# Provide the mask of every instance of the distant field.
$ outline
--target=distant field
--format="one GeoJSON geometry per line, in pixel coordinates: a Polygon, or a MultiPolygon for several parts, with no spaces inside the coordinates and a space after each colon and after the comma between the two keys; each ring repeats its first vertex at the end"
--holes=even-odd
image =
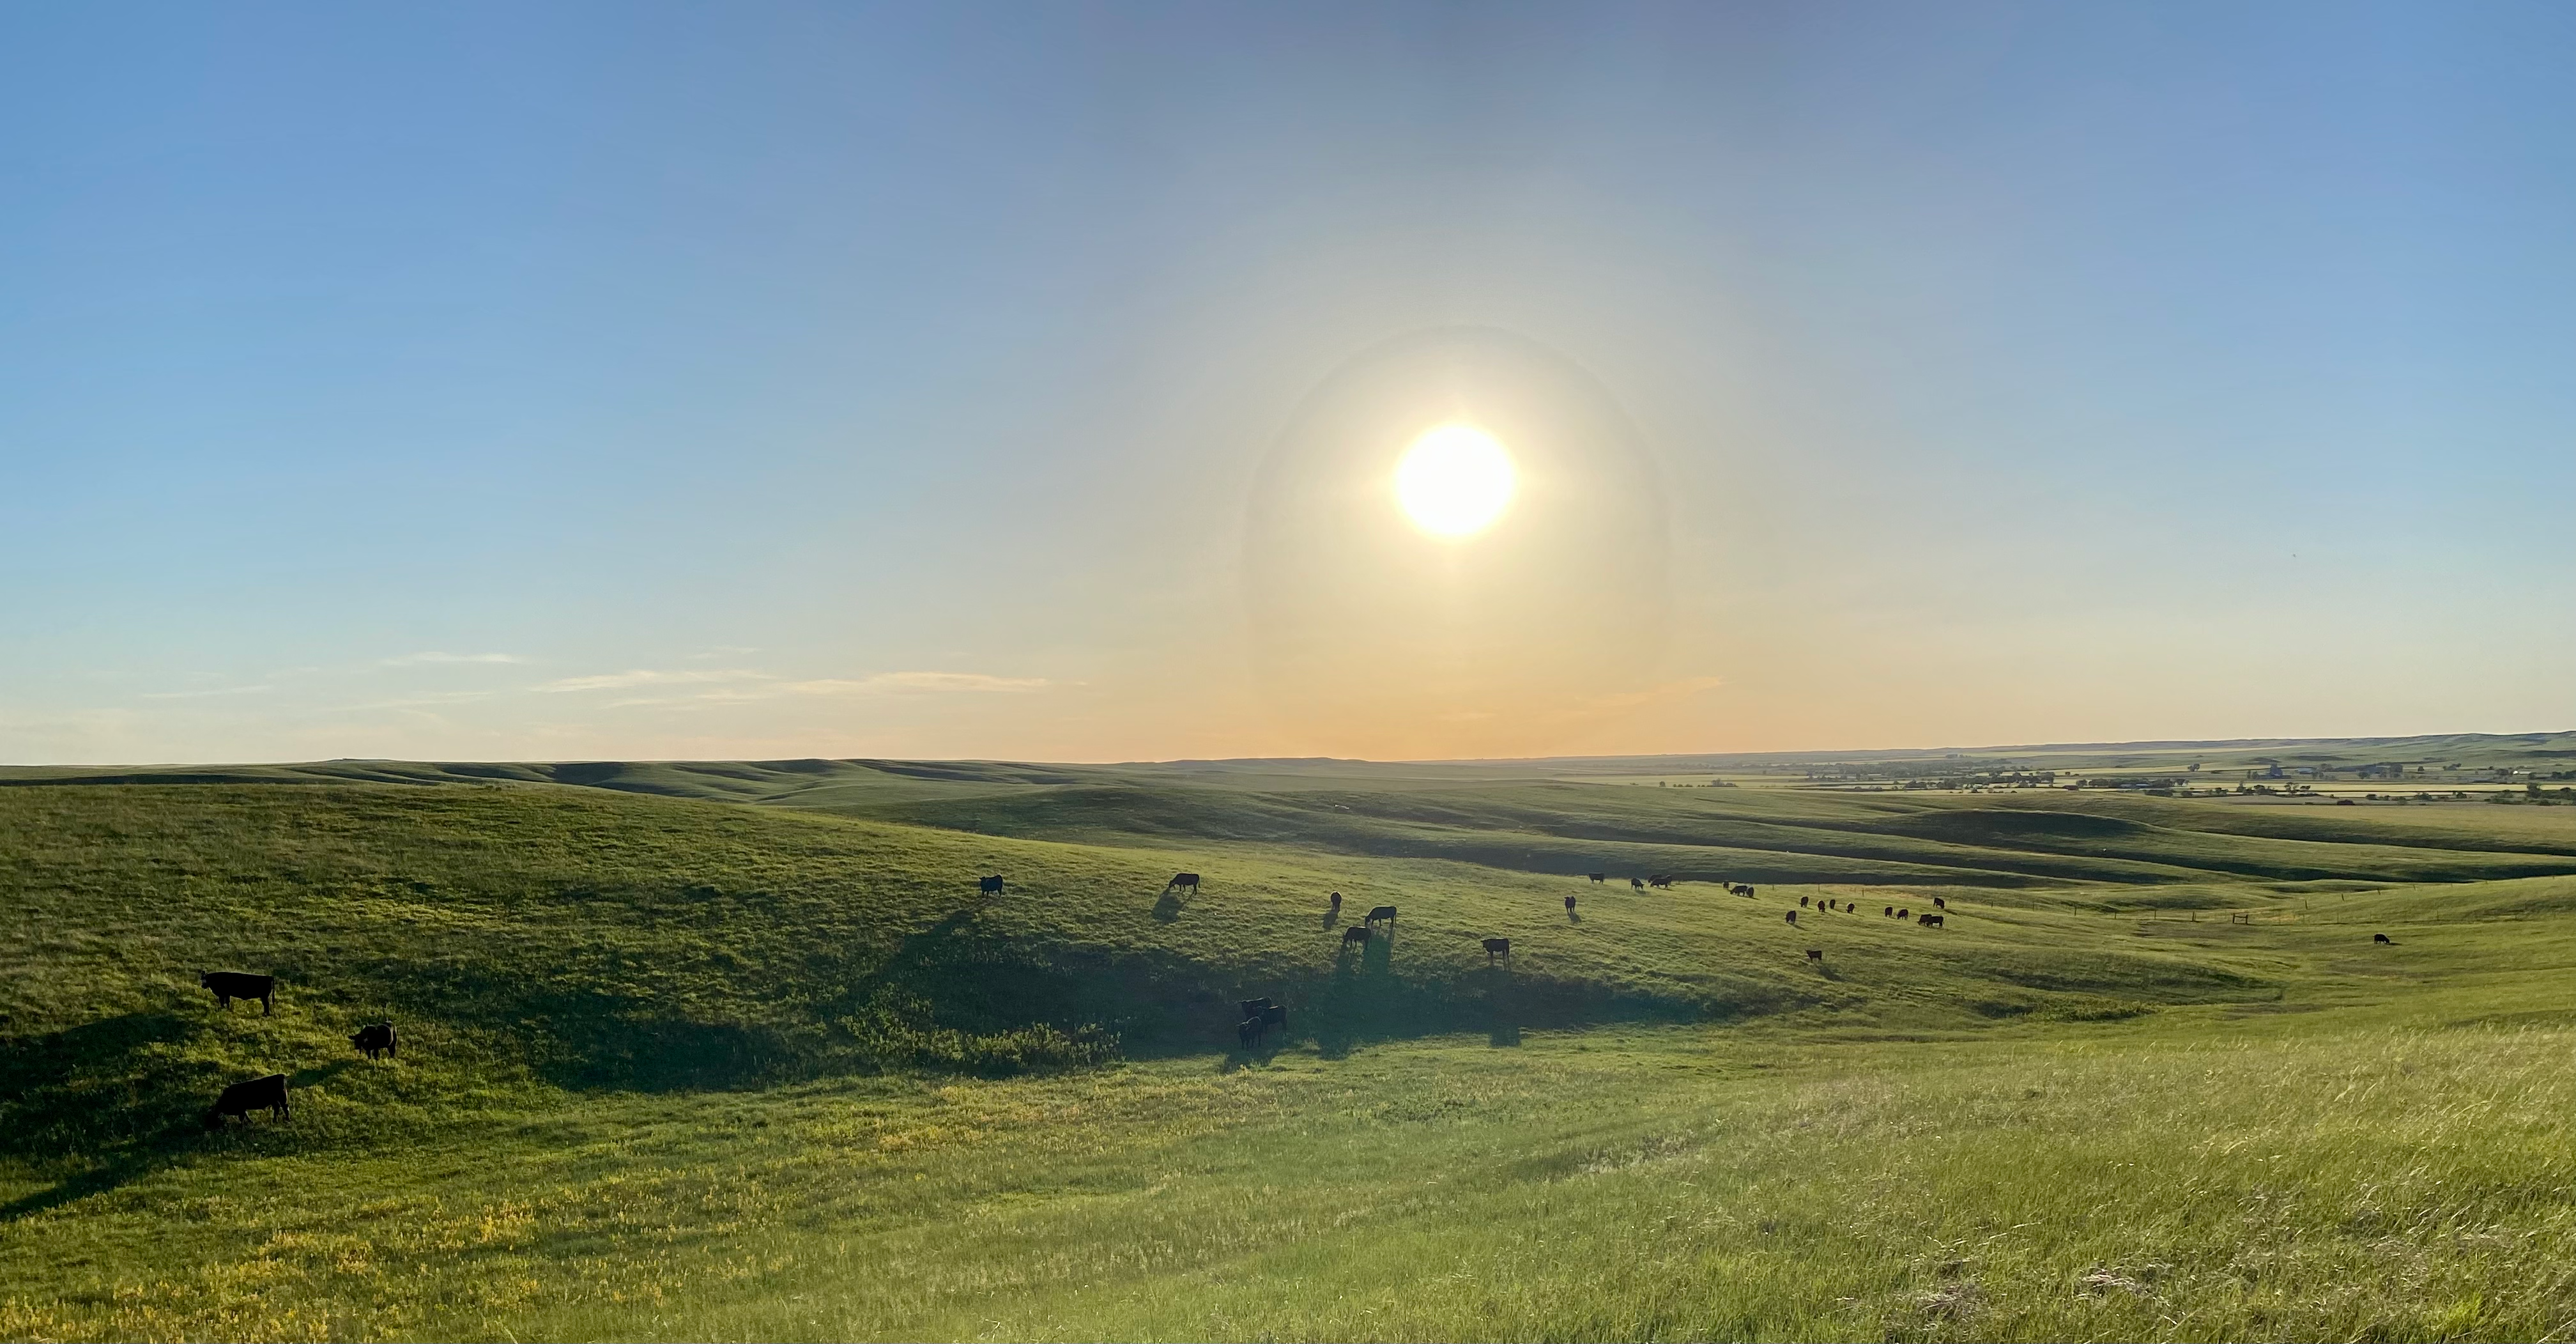
{"type": "Polygon", "coordinates": [[[0,794],[0,1338],[2565,1338],[2575,1333],[2576,809],[2168,799],[2114,791],[1848,793],[1573,781],[1554,769],[1284,762],[1123,767],[795,762],[564,767],[331,766],[47,776],[0,794]],[[294,1078],[295,1117],[205,1131],[198,1115],[222,1083],[275,1070],[294,1078]],[[201,966],[277,972],[278,1013],[218,1012],[193,979],[201,966]],[[1288,1003],[1290,1032],[1249,1053],[1234,1042],[1235,999],[1288,1003]],[[402,1055],[370,1063],[343,1038],[379,1015],[402,1025],[402,1055]],[[1345,951],[1340,930],[1374,903],[1400,906],[1395,936],[1345,951]],[[1942,898],[1946,928],[1886,917],[1942,898]]]}

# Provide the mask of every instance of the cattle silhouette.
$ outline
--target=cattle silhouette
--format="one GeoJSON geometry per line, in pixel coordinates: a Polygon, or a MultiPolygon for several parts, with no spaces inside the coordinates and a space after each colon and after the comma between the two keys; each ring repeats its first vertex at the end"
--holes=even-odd
{"type": "Polygon", "coordinates": [[[397,1038],[393,1025],[388,1021],[365,1026],[349,1037],[351,1044],[373,1061],[381,1053],[388,1056],[397,1054],[397,1038]]]}
{"type": "Polygon", "coordinates": [[[273,976],[234,972],[200,972],[200,986],[210,989],[220,1006],[228,1011],[231,1001],[236,998],[262,1001],[264,1014],[273,1012],[275,980],[273,976]]]}
{"type": "Polygon", "coordinates": [[[273,1074],[227,1086],[204,1119],[207,1129],[220,1128],[226,1116],[249,1120],[249,1111],[265,1108],[271,1111],[273,1118],[283,1120],[290,1118],[287,1096],[288,1080],[285,1074],[273,1074]]]}
{"type": "Polygon", "coordinates": [[[1165,892],[1184,887],[1194,895],[1198,892],[1200,881],[1200,875],[1193,872],[1178,872],[1166,884],[1165,892]]]}
{"type": "Polygon", "coordinates": [[[1004,891],[1004,878],[999,875],[988,875],[979,877],[979,895],[1001,895],[1004,891]]]}
{"type": "Polygon", "coordinates": [[[1364,920],[1364,926],[1384,922],[1391,928],[1397,917],[1397,907],[1389,904],[1371,908],[1364,920]]]}
{"type": "Polygon", "coordinates": [[[1370,940],[1372,933],[1368,924],[1347,927],[1342,934],[1342,942],[1345,947],[1355,943],[1364,944],[1370,940]]]}
{"type": "Polygon", "coordinates": [[[2393,944],[2393,940],[2387,935],[2383,933],[2374,933],[2373,938],[2374,944],[2393,944]]]}
{"type": "Polygon", "coordinates": [[[1488,953],[1490,967],[1497,958],[1508,958],[1511,951],[1511,944],[1509,938],[1487,938],[1482,940],[1483,949],[1488,953]]]}

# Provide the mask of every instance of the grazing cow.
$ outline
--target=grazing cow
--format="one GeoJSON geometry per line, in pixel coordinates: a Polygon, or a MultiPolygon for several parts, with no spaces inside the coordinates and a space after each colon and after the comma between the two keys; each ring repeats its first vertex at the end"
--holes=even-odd
{"type": "Polygon", "coordinates": [[[1481,941],[1483,948],[1488,954],[1490,967],[1497,958],[1507,958],[1512,950],[1509,938],[1487,938],[1481,941]]]}
{"type": "Polygon", "coordinates": [[[1794,925],[1797,921],[1797,912],[1793,910],[1785,912],[1786,922],[1794,925]]]}
{"type": "Polygon", "coordinates": [[[1946,898],[1936,896],[1934,899],[1934,904],[1936,908],[1946,910],[1946,898]]]}
{"type": "Polygon", "coordinates": [[[1803,895],[1800,899],[1800,907],[1805,908],[1809,906],[1810,898],[1803,895]]]}
{"type": "Polygon", "coordinates": [[[1649,885],[1657,888],[1666,889],[1670,888],[1675,879],[1669,875],[1649,876],[1648,881],[1649,885]]]}
{"type": "Polygon", "coordinates": [[[1595,884],[1599,884],[1606,881],[1606,873],[1594,872],[1587,875],[1590,881],[1595,884]]]}
{"type": "Polygon", "coordinates": [[[979,877],[979,895],[1001,895],[1004,890],[1004,878],[998,875],[988,875],[979,877]]]}
{"type": "Polygon", "coordinates": [[[1885,906],[1883,909],[1883,915],[1890,917],[1894,917],[1896,909],[1892,906],[1885,906]]]}
{"type": "Polygon", "coordinates": [[[273,1118],[281,1120],[290,1118],[287,1096],[288,1077],[282,1073],[228,1085],[204,1120],[209,1130],[220,1128],[226,1116],[237,1117],[247,1122],[249,1111],[264,1108],[271,1109],[273,1118]]]}
{"type": "Polygon", "coordinates": [[[1170,891],[1177,888],[1186,888],[1194,895],[1199,891],[1200,875],[1193,872],[1181,872],[1175,874],[1167,884],[1165,891],[1170,891]]]}
{"type": "Polygon", "coordinates": [[[1388,925],[1390,933],[1397,916],[1397,907],[1390,905],[1383,905],[1371,908],[1363,924],[1373,924],[1383,921],[1388,925]]]}
{"type": "Polygon", "coordinates": [[[2393,940],[2389,936],[2382,933],[2374,933],[2373,938],[2374,944],[2393,944],[2393,940]]]}
{"type": "Polygon", "coordinates": [[[1752,898],[1756,896],[1756,888],[1750,884],[1745,884],[1739,888],[1739,894],[1748,898],[1752,898]]]}
{"type": "Polygon", "coordinates": [[[392,1024],[388,1021],[365,1026],[348,1038],[354,1047],[363,1053],[372,1061],[381,1053],[388,1056],[397,1054],[396,1032],[392,1024]]]}
{"type": "Polygon", "coordinates": [[[1906,919],[1911,916],[1910,910],[1901,906],[1896,912],[1895,917],[1900,920],[1906,919]]]}
{"type": "Polygon", "coordinates": [[[1806,958],[1810,961],[1821,963],[1823,959],[1823,953],[1821,949],[1811,949],[1806,949],[1806,958]]]}
{"type": "Polygon", "coordinates": [[[1363,944],[1369,941],[1371,934],[1370,927],[1364,924],[1345,928],[1342,937],[1342,944],[1346,947],[1355,943],[1363,944]]]}
{"type": "Polygon", "coordinates": [[[1642,879],[1633,876],[1630,881],[1633,890],[1641,891],[1645,889],[1645,884],[1642,879]]]}
{"type": "Polygon", "coordinates": [[[1944,916],[1938,914],[1926,913],[1917,917],[1918,923],[1925,927],[1942,927],[1944,920],[1944,916]]]}
{"type": "Polygon", "coordinates": [[[275,981],[273,976],[218,971],[200,973],[200,984],[211,991],[221,1007],[228,1011],[230,1003],[235,998],[262,1001],[264,1014],[273,1011],[275,981]]]}

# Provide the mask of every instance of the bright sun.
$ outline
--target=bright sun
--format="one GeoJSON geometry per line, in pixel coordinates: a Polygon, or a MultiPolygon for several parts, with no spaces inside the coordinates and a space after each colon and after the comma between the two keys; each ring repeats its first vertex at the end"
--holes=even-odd
{"type": "Polygon", "coordinates": [[[1405,454],[1396,470],[1396,493],[1405,512],[1420,529],[1439,537],[1462,538],[1482,530],[1500,516],[1514,493],[1515,471],[1510,457],[1498,441],[1480,429],[1455,423],[1433,428],[1417,439],[1405,454]]]}

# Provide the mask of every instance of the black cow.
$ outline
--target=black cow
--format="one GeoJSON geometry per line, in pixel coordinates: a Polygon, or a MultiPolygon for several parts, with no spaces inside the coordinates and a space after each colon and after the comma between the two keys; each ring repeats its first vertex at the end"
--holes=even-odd
{"type": "Polygon", "coordinates": [[[1810,898],[1803,895],[1800,899],[1800,904],[1801,908],[1805,908],[1809,906],[1810,902],[1810,898]]]}
{"type": "Polygon", "coordinates": [[[1577,898],[1569,893],[1564,899],[1564,906],[1570,917],[1576,911],[1577,898]]]}
{"type": "Polygon", "coordinates": [[[2393,944],[2393,940],[2388,936],[2383,933],[2374,933],[2373,938],[2374,944],[2393,944]]]}
{"type": "Polygon", "coordinates": [[[1641,891],[1645,889],[1645,884],[1643,880],[1633,876],[1630,880],[1633,890],[1641,891]]]}
{"type": "Polygon", "coordinates": [[[1926,913],[1917,917],[1919,924],[1925,927],[1941,927],[1944,922],[1944,916],[1939,914],[1926,913]]]}
{"type": "Polygon", "coordinates": [[[1756,888],[1750,884],[1742,884],[1735,889],[1737,894],[1747,898],[1752,898],[1756,896],[1756,888]]]}
{"type": "Polygon", "coordinates": [[[275,979],[269,975],[217,971],[200,973],[200,984],[212,992],[221,1007],[228,1011],[230,1003],[235,998],[262,1001],[264,1014],[273,1012],[275,979]]]}
{"type": "Polygon", "coordinates": [[[1900,907],[1895,911],[1895,918],[1902,920],[1912,917],[1909,908],[1900,907]]]}
{"type": "Polygon", "coordinates": [[[372,1060],[381,1054],[389,1056],[397,1055],[397,1037],[393,1025],[388,1021],[365,1026],[348,1038],[353,1046],[372,1060]]]}
{"type": "Polygon", "coordinates": [[[1240,1016],[1247,1018],[1259,1018],[1264,1010],[1276,1006],[1274,1000],[1264,997],[1239,1002],[1240,1016]]]}
{"type": "Polygon", "coordinates": [[[1806,957],[1808,960],[1821,963],[1823,959],[1823,953],[1821,949],[1806,949],[1806,957]]]}
{"type": "Polygon", "coordinates": [[[1345,947],[1355,943],[1366,943],[1372,936],[1368,924],[1347,927],[1342,934],[1342,942],[1345,947]]]}
{"type": "Polygon", "coordinates": [[[1883,915],[1890,917],[1894,917],[1896,909],[1892,906],[1885,906],[1883,909],[1883,915]]]}
{"type": "Polygon", "coordinates": [[[1786,922],[1794,925],[1797,921],[1797,912],[1793,910],[1785,912],[1786,922]]]}
{"type": "Polygon", "coordinates": [[[1193,895],[1197,893],[1200,881],[1200,875],[1193,872],[1181,872],[1175,874],[1166,885],[1165,892],[1178,888],[1187,888],[1193,895]]]}
{"type": "Polygon", "coordinates": [[[1652,876],[1648,878],[1649,885],[1658,888],[1669,889],[1675,880],[1672,876],[1668,875],[1652,876]]]}
{"type": "Polygon", "coordinates": [[[1004,893],[1004,878],[999,875],[988,875],[979,877],[979,895],[999,895],[1004,893]]]}
{"type": "Polygon", "coordinates": [[[1343,903],[1343,898],[1337,890],[1330,894],[1329,904],[1331,912],[1337,915],[1343,903]]]}
{"type": "Polygon", "coordinates": [[[1262,1027],[1261,1022],[1255,1018],[1246,1018],[1238,1023],[1238,1037],[1241,1048],[1248,1051],[1254,1048],[1260,1038],[1262,1027]]]}
{"type": "Polygon", "coordinates": [[[247,1122],[250,1110],[269,1108],[274,1119],[283,1120],[290,1118],[287,1096],[288,1077],[282,1073],[228,1085],[205,1117],[205,1125],[209,1130],[220,1128],[226,1116],[237,1117],[247,1122]]]}
{"type": "Polygon", "coordinates": [[[1587,875],[1591,883],[1599,884],[1606,881],[1606,873],[1594,872],[1587,875]]]}
{"type": "Polygon", "coordinates": [[[1383,921],[1391,928],[1397,917],[1397,907],[1390,905],[1372,907],[1365,918],[1364,925],[1373,924],[1383,921]]]}
{"type": "Polygon", "coordinates": [[[1482,940],[1483,949],[1488,953],[1490,967],[1497,958],[1507,958],[1512,950],[1509,938],[1487,938],[1482,940]]]}
{"type": "Polygon", "coordinates": [[[1936,908],[1946,910],[1946,899],[1941,897],[1936,896],[1934,899],[1934,904],[1936,908]]]}
{"type": "Polygon", "coordinates": [[[1284,1006],[1271,1002],[1263,1008],[1259,1016],[1264,1031],[1274,1028],[1285,1030],[1286,1020],[1284,1006]]]}

